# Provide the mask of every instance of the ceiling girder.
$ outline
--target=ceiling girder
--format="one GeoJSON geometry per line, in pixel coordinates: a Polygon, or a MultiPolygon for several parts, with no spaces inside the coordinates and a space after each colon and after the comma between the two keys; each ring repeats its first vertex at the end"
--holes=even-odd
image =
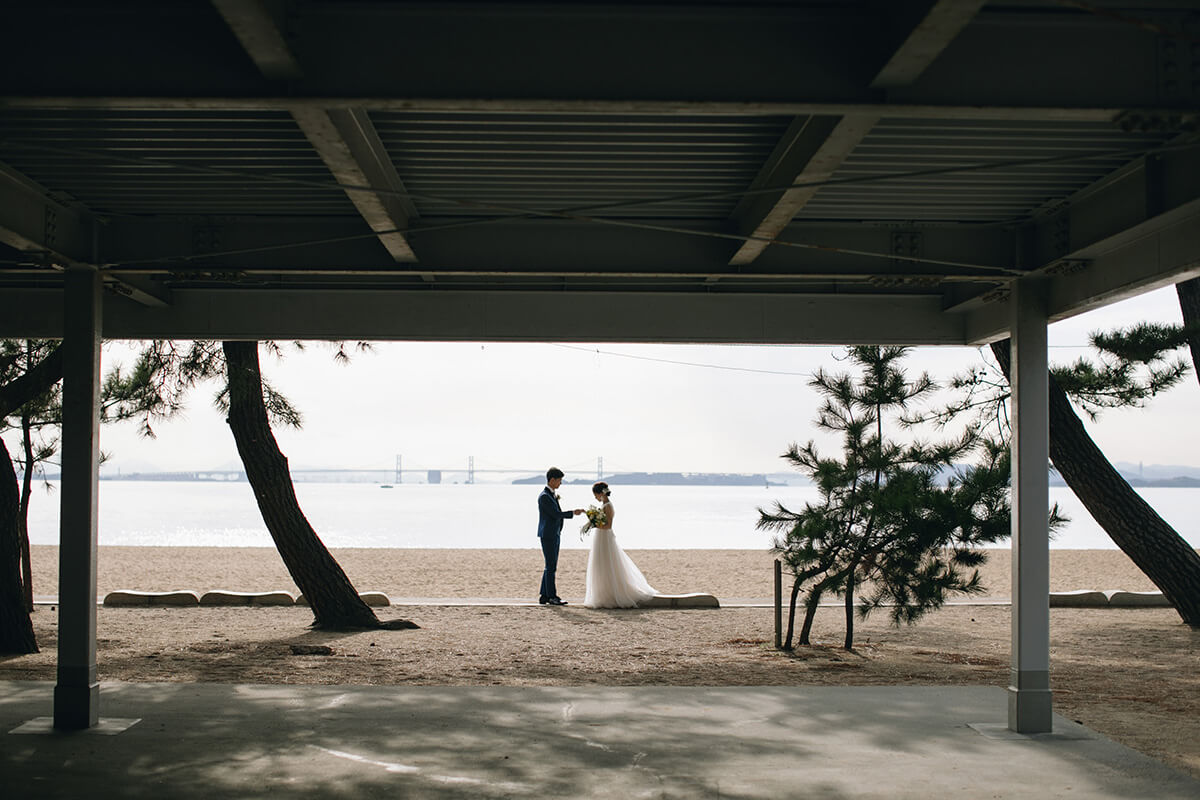
{"type": "MultiPolygon", "coordinates": [[[[758,294],[734,295],[598,292],[347,291],[315,292],[310,291],[198,290],[178,291],[169,310],[153,310],[115,299],[105,301],[103,328],[107,337],[132,339],[157,338],[264,339],[272,338],[460,341],[699,342],[761,344],[784,343],[901,343],[954,344],[963,341],[963,319],[942,313],[938,297],[862,295],[854,297],[758,294]],[[622,309],[620,314],[607,315],[594,313],[599,306],[622,309]],[[211,312],[219,304],[220,315],[211,312]]],[[[61,336],[62,312],[61,294],[51,291],[27,292],[23,305],[0,318],[0,336],[61,336]]]]}
{"type": "MultiPolygon", "coordinates": [[[[347,187],[346,194],[394,260],[399,263],[412,263],[418,260],[402,231],[416,215],[415,207],[406,199],[404,187],[365,110],[361,108],[326,109],[305,106],[288,108],[295,121],[327,166],[337,182],[347,187]]],[[[260,0],[212,0],[213,4],[264,77],[274,80],[299,80],[303,75],[302,67],[293,54],[274,14],[260,0]]]]}
{"type": "Polygon", "coordinates": [[[404,188],[365,112],[360,109],[291,109],[294,119],[317,151],[338,183],[356,189],[346,188],[346,194],[394,260],[399,263],[412,263],[418,260],[402,231],[409,226],[411,202],[404,199],[404,188]]]}
{"type": "Polygon", "coordinates": [[[928,5],[927,11],[870,84],[872,88],[885,89],[910,85],[922,74],[965,28],[985,4],[987,0],[937,0],[928,5]]]}
{"type": "Polygon", "coordinates": [[[793,218],[819,190],[819,182],[827,180],[877,122],[879,117],[870,115],[851,115],[842,117],[819,117],[797,118],[777,150],[785,152],[775,165],[766,165],[751,188],[799,183],[799,187],[786,190],[776,201],[765,206],[754,203],[738,221],[742,232],[752,237],[741,245],[729,262],[730,266],[739,267],[752,263],[784,229],[793,218]]]}
{"type": "MultiPolygon", "coordinates": [[[[35,277],[58,281],[64,268],[72,264],[89,264],[94,262],[99,223],[90,214],[57,201],[42,187],[6,165],[0,163],[0,242],[19,252],[29,264],[21,266],[35,277]]],[[[105,281],[109,289],[142,304],[164,305],[164,297],[161,291],[143,286],[141,281],[109,276],[105,281]]]]}
{"type": "MultiPolygon", "coordinates": [[[[1200,145],[1162,152],[1138,160],[1052,209],[1021,231],[1019,258],[1033,277],[1049,281],[1049,312],[1054,322],[1144,292],[1200,275],[1200,145]]],[[[1002,306],[977,298],[954,309],[970,313],[969,333],[972,341],[985,341],[1006,335],[1008,321],[1002,306]]]]}
{"type": "Polygon", "coordinates": [[[896,260],[893,238],[913,232],[893,226],[793,223],[787,230],[786,241],[802,246],[779,246],[753,270],[730,276],[727,267],[729,240],[704,236],[709,230],[693,226],[694,235],[549,219],[510,220],[475,226],[467,237],[457,228],[421,233],[418,240],[427,257],[422,265],[397,265],[378,249],[357,223],[344,217],[277,217],[268,222],[252,219],[198,220],[176,219],[115,219],[104,229],[102,256],[107,269],[118,274],[161,274],[195,271],[252,271],[259,274],[416,274],[427,271],[467,275],[523,272],[562,277],[609,272],[616,276],[685,274],[694,277],[726,276],[746,281],[760,278],[777,285],[781,279],[826,280],[839,274],[849,279],[910,274],[965,276],[1003,280],[1012,266],[1014,246],[1013,232],[997,226],[954,225],[921,227],[922,251],[930,263],[896,260]]]}
{"type": "Polygon", "coordinates": [[[277,15],[262,2],[255,0],[210,0],[262,74],[271,80],[287,80],[300,78],[303,74],[280,28],[277,15]]]}
{"type": "Polygon", "coordinates": [[[0,241],[25,254],[33,261],[46,265],[57,264],[61,266],[71,263],[91,263],[93,251],[93,230],[94,222],[90,216],[52,199],[45,189],[7,165],[0,164],[0,241]]]}
{"type": "MultiPolygon", "coordinates": [[[[907,44],[894,51],[894,72],[905,77],[941,45],[943,51],[908,86],[871,87],[880,72],[879,52],[892,38],[887,15],[865,14],[856,3],[795,6],[720,5],[693,9],[631,4],[602,13],[568,4],[515,9],[496,4],[473,4],[469,14],[458,4],[310,3],[290,20],[287,41],[304,74],[281,91],[251,63],[230,56],[237,43],[214,42],[215,30],[227,25],[214,8],[192,3],[151,15],[135,3],[124,10],[107,3],[80,9],[70,25],[33,4],[14,10],[12,29],[23,31],[0,54],[0,96],[28,102],[136,102],[136,97],[173,98],[183,107],[196,108],[214,100],[272,96],[284,107],[290,98],[322,98],[364,108],[420,108],[423,102],[480,109],[493,98],[510,98],[510,110],[524,103],[603,103],[615,100],[654,111],[674,103],[773,104],[788,115],[862,113],[865,107],[986,109],[1103,110],[1174,108],[1195,111],[1197,98],[1189,82],[1170,84],[1162,73],[1160,38],[1141,28],[1059,5],[1030,9],[989,2],[948,45],[945,25],[916,26],[907,44]],[[46,52],[75,54],[74,58],[44,58],[46,52]],[[620,58],[613,58],[613,42],[621,42],[620,58]]],[[[1186,10],[1166,10],[1155,17],[1164,28],[1186,30],[1186,10]]]]}
{"type": "MultiPolygon", "coordinates": [[[[880,115],[857,114],[840,117],[797,117],[757,177],[752,188],[796,184],[802,186],[783,192],[770,207],[760,203],[735,210],[734,220],[741,231],[752,235],[731,258],[729,266],[742,267],[754,261],[819,191],[818,182],[827,180],[880,120],[880,115]]],[[[888,88],[910,84],[924,71],[965,27],[983,4],[984,0],[935,0],[914,28],[887,61],[871,83],[872,88],[888,88]]]]}
{"type": "MultiPolygon", "coordinates": [[[[1117,244],[1106,250],[1086,260],[1062,260],[1050,271],[1031,278],[1046,281],[1049,321],[1054,322],[1155,289],[1200,276],[1200,199],[1139,225],[1116,238],[1117,244]]],[[[1009,336],[1011,311],[1007,292],[998,289],[965,313],[967,343],[980,344],[1009,336]]]]}

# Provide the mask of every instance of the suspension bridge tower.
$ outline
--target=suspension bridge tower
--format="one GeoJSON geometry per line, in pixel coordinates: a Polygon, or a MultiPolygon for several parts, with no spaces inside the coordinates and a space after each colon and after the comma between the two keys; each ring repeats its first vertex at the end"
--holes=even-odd
{"type": "Polygon", "coordinates": [[[475,473],[474,456],[469,456],[468,472],[466,484],[474,484],[475,480],[475,473]]]}
{"type": "Polygon", "coordinates": [[[394,484],[402,484],[402,454],[397,454],[395,458],[395,465],[394,484]]]}
{"type": "Polygon", "coordinates": [[[603,480],[603,456],[598,456],[597,462],[597,466],[596,481],[598,482],[603,480]]]}

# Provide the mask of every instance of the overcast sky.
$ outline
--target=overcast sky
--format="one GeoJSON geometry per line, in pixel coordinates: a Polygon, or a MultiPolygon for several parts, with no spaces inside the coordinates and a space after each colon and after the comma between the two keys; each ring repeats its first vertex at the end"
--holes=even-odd
{"type": "MultiPolygon", "coordinates": [[[[331,350],[317,343],[280,361],[263,355],[264,373],[302,410],[305,425],[301,431],[278,430],[276,437],[293,467],[392,468],[399,453],[406,468],[464,468],[472,455],[477,469],[543,469],[553,464],[580,478],[595,475],[597,457],[603,456],[605,473],[638,471],[772,472],[787,469],[779,457],[789,443],[818,437],[812,422],[820,398],[806,383],[815,368],[840,369],[837,347],[447,343],[380,343],[345,367],[334,363],[331,350]]],[[[210,402],[215,386],[194,392],[185,415],[157,426],[158,439],[142,439],[133,424],[104,426],[101,442],[113,468],[175,470],[240,466],[230,433],[210,402]]],[[[1198,464],[1195,414],[1200,388],[1193,378],[1153,402],[1148,409],[1111,411],[1088,428],[1111,460],[1163,464],[1198,464]]],[[[1051,360],[1065,363],[1084,353],[1088,332],[1150,320],[1179,322],[1180,316],[1173,287],[1051,326],[1051,360]]],[[[976,348],[918,348],[908,362],[913,371],[928,370],[935,379],[945,379],[981,360],[976,348]]],[[[129,348],[115,342],[105,348],[105,369],[128,357],[129,348]]]]}

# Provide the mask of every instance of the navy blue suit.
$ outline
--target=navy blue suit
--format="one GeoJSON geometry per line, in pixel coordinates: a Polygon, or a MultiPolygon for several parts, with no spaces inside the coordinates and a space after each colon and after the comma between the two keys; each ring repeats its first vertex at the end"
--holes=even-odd
{"type": "Polygon", "coordinates": [[[538,497],[539,518],[538,529],[545,565],[540,588],[540,600],[558,599],[556,584],[556,572],[563,521],[573,516],[573,510],[563,511],[548,485],[538,497]]]}

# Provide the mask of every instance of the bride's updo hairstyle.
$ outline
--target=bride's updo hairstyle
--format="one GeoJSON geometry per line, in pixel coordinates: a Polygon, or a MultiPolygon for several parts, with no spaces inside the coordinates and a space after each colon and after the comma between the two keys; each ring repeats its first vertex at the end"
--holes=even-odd
{"type": "Polygon", "coordinates": [[[611,491],[607,483],[603,482],[598,482],[593,485],[592,490],[594,494],[601,493],[607,497],[611,495],[611,491]]]}

